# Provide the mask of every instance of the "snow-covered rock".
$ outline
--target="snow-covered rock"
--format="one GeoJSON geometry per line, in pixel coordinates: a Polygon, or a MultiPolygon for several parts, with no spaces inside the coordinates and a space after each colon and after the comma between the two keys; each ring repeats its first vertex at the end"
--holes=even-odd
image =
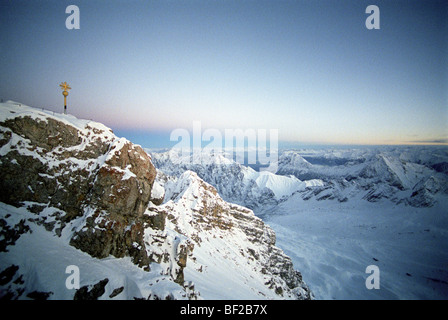
{"type": "Polygon", "coordinates": [[[309,289],[303,281],[300,273],[294,269],[290,259],[280,249],[275,246],[275,235],[272,229],[268,226],[250,210],[244,207],[226,202],[221,198],[216,189],[199,178],[197,174],[191,171],[185,171],[176,182],[169,182],[166,187],[170,189],[170,198],[161,206],[152,206],[149,210],[167,216],[168,229],[174,230],[181,235],[178,239],[178,248],[190,248],[184,272],[186,279],[194,280],[196,290],[214,299],[222,299],[230,295],[235,299],[274,299],[280,297],[291,299],[308,299],[312,296],[309,289]],[[210,290],[207,283],[214,283],[219,290],[210,290]],[[241,290],[241,286],[248,286],[249,291],[241,290]]]}
{"type": "Polygon", "coordinates": [[[24,200],[50,204],[67,212],[71,218],[82,215],[86,205],[93,204],[102,209],[128,215],[138,216],[146,209],[156,172],[149,156],[140,146],[134,145],[125,139],[116,137],[110,129],[99,123],[77,119],[69,115],[57,115],[29,107],[12,103],[2,103],[0,111],[0,154],[1,158],[0,185],[1,192],[0,200],[9,204],[17,204],[24,200]]]}
{"type": "MultiPolygon", "coordinates": [[[[143,267],[150,262],[144,251],[135,250],[131,243],[143,244],[143,223],[140,219],[149,202],[156,171],[148,154],[139,146],[135,145],[123,138],[116,137],[110,129],[99,123],[78,119],[68,115],[55,115],[30,107],[8,103],[0,105],[0,131],[3,136],[0,147],[1,160],[0,167],[0,200],[10,205],[19,206],[25,201],[34,202],[33,211],[38,214],[48,207],[60,209],[62,213],[52,217],[51,223],[58,226],[58,234],[68,224],[76,220],[79,225],[74,230],[69,243],[95,257],[104,258],[110,255],[117,257],[131,256],[134,262],[143,267]]],[[[48,219],[44,219],[43,223],[49,224],[48,219]]]]}

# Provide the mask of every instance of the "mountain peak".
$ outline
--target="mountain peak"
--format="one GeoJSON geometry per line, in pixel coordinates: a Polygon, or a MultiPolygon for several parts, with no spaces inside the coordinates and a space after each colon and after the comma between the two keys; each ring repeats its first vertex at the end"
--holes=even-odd
{"type": "MultiPolygon", "coordinates": [[[[1,237],[0,246],[1,253],[0,272],[12,272],[11,279],[4,284],[2,290],[8,297],[21,298],[36,295],[29,291],[38,288],[46,298],[99,298],[196,299],[200,297],[236,298],[233,294],[222,293],[214,283],[225,276],[239,294],[239,298],[257,298],[310,299],[312,295],[289,259],[275,244],[275,233],[248,209],[223,200],[214,187],[204,181],[194,171],[186,171],[174,180],[155,181],[157,172],[150,155],[139,146],[114,135],[110,129],[99,123],[30,107],[13,102],[0,104],[0,206],[5,209],[0,212],[1,237]],[[38,267],[47,263],[54,272],[66,269],[68,260],[72,266],[84,265],[81,281],[84,286],[73,292],[59,283],[53,283],[45,268],[38,267]],[[127,259],[141,271],[136,271],[127,264],[120,268],[120,259],[127,259]],[[30,279],[28,272],[35,274],[33,284],[17,279],[30,279]],[[53,248],[40,254],[33,253],[49,247],[53,248]],[[16,253],[26,250],[28,258],[16,253]],[[32,246],[34,251],[27,251],[25,246],[32,246]],[[80,251],[88,254],[79,258],[80,251]],[[35,279],[47,279],[41,283],[35,279]],[[157,283],[165,283],[161,288],[157,283]]],[[[61,280],[64,275],[57,274],[55,278],[61,280]]]]}

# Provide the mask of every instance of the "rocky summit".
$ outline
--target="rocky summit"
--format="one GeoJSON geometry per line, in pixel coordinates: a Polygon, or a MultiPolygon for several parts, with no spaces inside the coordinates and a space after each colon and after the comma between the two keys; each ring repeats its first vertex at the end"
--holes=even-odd
{"type": "Polygon", "coordinates": [[[166,177],[154,166],[150,155],[139,146],[117,136],[107,127],[99,123],[26,106],[10,101],[0,105],[0,297],[10,299],[239,299],[311,299],[312,294],[289,258],[275,244],[275,233],[247,208],[224,201],[215,188],[203,181],[194,172],[188,171],[176,177],[166,177]],[[71,275],[70,270],[79,270],[71,275]]]}
{"type": "Polygon", "coordinates": [[[70,244],[100,259],[111,255],[119,258],[129,254],[140,266],[147,266],[149,262],[144,253],[137,252],[131,244],[135,242],[142,244],[143,234],[143,222],[141,218],[149,202],[156,171],[147,153],[141,148],[124,139],[118,139],[111,130],[100,124],[89,121],[80,121],[70,116],[53,116],[27,107],[8,104],[2,106],[1,140],[0,189],[2,202],[16,206],[22,206],[24,201],[33,203],[29,208],[38,215],[47,205],[58,209],[65,213],[55,218],[59,232],[68,223],[77,218],[84,219],[84,226],[75,232],[70,244]]]}

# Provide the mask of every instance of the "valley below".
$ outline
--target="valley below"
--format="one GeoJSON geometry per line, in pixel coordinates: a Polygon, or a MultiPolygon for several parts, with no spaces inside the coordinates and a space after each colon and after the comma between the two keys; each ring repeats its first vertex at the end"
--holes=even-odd
{"type": "Polygon", "coordinates": [[[363,201],[352,201],[356,203],[306,202],[293,198],[272,209],[270,214],[265,215],[264,221],[276,231],[277,243],[292,259],[295,267],[300,270],[317,299],[448,299],[448,223],[446,205],[437,205],[431,208],[416,208],[392,205],[388,203],[374,204],[363,201]],[[380,272],[379,289],[367,289],[365,284],[368,274],[365,269],[370,265],[378,266],[380,272]]]}

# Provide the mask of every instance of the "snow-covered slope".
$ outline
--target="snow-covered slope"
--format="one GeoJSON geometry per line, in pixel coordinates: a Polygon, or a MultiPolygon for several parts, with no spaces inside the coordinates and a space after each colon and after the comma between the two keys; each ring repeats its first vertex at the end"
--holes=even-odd
{"type": "Polygon", "coordinates": [[[448,299],[448,274],[445,267],[448,262],[448,186],[447,173],[444,169],[448,159],[448,148],[444,146],[401,146],[393,147],[323,148],[287,151],[280,155],[279,173],[294,174],[300,178],[319,178],[323,186],[297,193],[273,208],[263,218],[276,232],[279,246],[287,253],[302,272],[317,299],[448,299]],[[380,290],[368,290],[365,285],[366,269],[370,265],[377,265],[380,271],[380,290]],[[303,157],[307,162],[294,161],[298,156],[303,157]]]}
{"type": "Polygon", "coordinates": [[[199,178],[197,174],[191,171],[186,171],[175,182],[171,181],[165,184],[169,197],[162,206],[150,206],[149,211],[167,215],[167,228],[179,232],[178,241],[186,247],[194,247],[188,257],[188,261],[184,270],[185,278],[195,283],[195,289],[208,298],[217,299],[275,299],[279,296],[290,299],[307,299],[311,296],[309,290],[302,280],[301,274],[294,270],[291,260],[275,245],[275,233],[248,209],[235,204],[225,202],[219,195],[216,189],[199,178]]]}
{"type": "MultiPolygon", "coordinates": [[[[37,221],[42,214],[38,216],[28,209],[37,203],[25,202],[22,207],[16,207],[0,203],[1,240],[0,257],[0,272],[1,276],[0,297],[4,299],[43,299],[70,300],[76,297],[82,299],[75,289],[67,288],[66,284],[72,274],[70,266],[75,266],[79,268],[79,287],[92,289],[94,285],[103,284],[96,296],[90,298],[107,299],[118,299],[123,300],[139,298],[148,299],[187,299],[191,293],[173,281],[170,275],[165,275],[162,266],[155,263],[151,264],[151,271],[146,271],[134,264],[130,257],[116,258],[112,256],[101,259],[94,258],[69,244],[69,234],[70,226],[65,227],[60,237],[50,231],[48,226],[37,221]],[[107,279],[106,283],[102,282],[107,279]]],[[[64,214],[60,210],[50,207],[46,207],[43,213],[54,220],[55,213],[64,214]]]]}
{"type": "Polygon", "coordinates": [[[301,272],[317,299],[341,300],[346,299],[448,299],[448,272],[446,267],[448,262],[448,202],[441,199],[431,207],[416,207],[392,204],[389,200],[373,202],[353,198],[346,202],[334,200],[319,201],[315,199],[303,200],[299,195],[295,195],[271,210],[271,214],[265,217],[265,221],[276,231],[277,244],[292,259],[294,264],[301,272]],[[365,283],[369,274],[365,270],[370,264],[379,267],[379,289],[367,289],[365,283]]]}

